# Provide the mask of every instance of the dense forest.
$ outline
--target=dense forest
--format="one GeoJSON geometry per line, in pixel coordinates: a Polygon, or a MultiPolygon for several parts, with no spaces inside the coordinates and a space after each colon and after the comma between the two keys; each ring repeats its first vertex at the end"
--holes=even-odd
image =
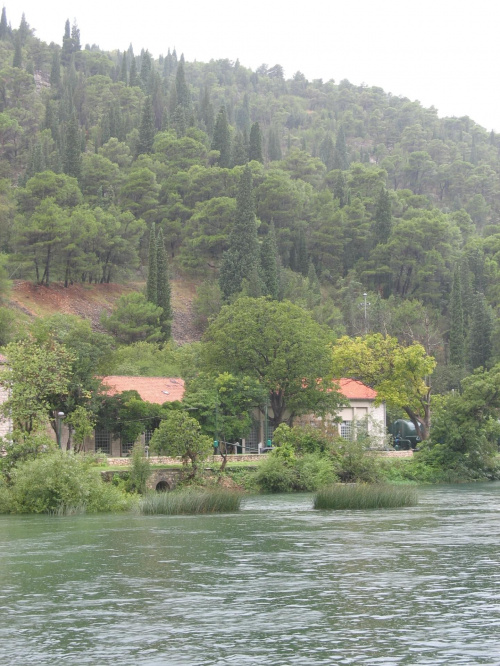
{"type": "MultiPolygon", "coordinates": [[[[40,41],[24,16],[18,28],[11,28],[4,8],[0,22],[0,248],[7,275],[48,285],[53,281],[86,283],[139,281],[157,269],[154,253],[164,271],[195,279],[199,285],[196,304],[200,327],[236,294],[287,299],[303,307],[336,334],[390,333],[404,344],[419,341],[439,362],[433,377],[434,391],[448,391],[475,368],[500,361],[499,292],[500,254],[500,135],[485,130],[468,117],[439,118],[436,110],[373,87],[306,79],[299,71],[287,80],[279,63],[252,71],[233,61],[188,62],[173,49],[155,60],[146,49],[137,54],[131,45],[123,51],[104,52],[95,45],[82,45],[78,24],[61,21],[61,44],[40,41]],[[157,252],[159,237],[166,253],[157,252]]],[[[147,298],[158,306],[157,286],[148,281],[147,298]]],[[[163,335],[169,337],[169,323],[163,322],[163,335]]]]}

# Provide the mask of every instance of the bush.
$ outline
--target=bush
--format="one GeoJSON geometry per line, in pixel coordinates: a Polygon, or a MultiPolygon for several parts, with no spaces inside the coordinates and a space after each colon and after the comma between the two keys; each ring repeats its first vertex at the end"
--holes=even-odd
{"type": "Polygon", "coordinates": [[[33,460],[29,460],[12,469],[10,490],[12,499],[11,511],[21,513],[65,512],[76,508],[80,511],[92,512],[119,511],[129,507],[131,501],[113,485],[104,483],[98,474],[81,456],[56,451],[44,454],[33,460]]]}
{"type": "Polygon", "coordinates": [[[151,493],[144,496],[139,505],[139,511],[145,515],[160,514],[168,515],[191,514],[224,513],[236,512],[240,509],[241,493],[226,490],[204,489],[205,490],[194,488],[171,492],[151,493]]]}
{"type": "Polygon", "coordinates": [[[268,455],[260,464],[255,479],[260,491],[274,493],[300,491],[314,491],[326,484],[332,483],[337,480],[332,461],[327,457],[316,454],[309,454],[295,458],[283,457],[280,453],[281,449],[277,449],[268,455]]]}
{"type": "Polygon", "coordinates": [[[149,459],[145,457],[145,449],[142,443],[137,442],[133,447],[131,457],[131,465],[129,475],[129,484],[130,490],[143,494],[146,490],[146,484],[152,472],[149,459]]]}
{"type": "Polygon", "coordinates": [[[340,440],[342,442],[332,453],[334,460],[334,469],[341,482],[347,483],[361,482],[365,483],[375,483],[382,480],[383,477],[381,471],[379,461],[374,455],[367,454],[361,442],[340,440]]]}
{"type": "Polygon", "coordinates": [[[290,427],[282,422],[273,433],[273,444],[279,448],[287,444],[292,446],[296,454],[323,453],[329,449],[331,445],[331,437],[316,427],[310,425],[290,427]]]}
{"type": "Polygon", "coordinates": [[[330,509],[337,510],[383,508],[392,508],[417,505],[418,499],[417,493],[414,488],[379,484],[366,484],[344,485],[339,484],[320,490],[314,498],[314,509],[330,509]]]}

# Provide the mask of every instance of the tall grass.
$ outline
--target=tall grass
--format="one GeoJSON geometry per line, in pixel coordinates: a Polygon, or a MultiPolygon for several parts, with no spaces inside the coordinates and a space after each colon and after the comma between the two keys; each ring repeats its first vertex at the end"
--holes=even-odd
{"type": "Polygon", "coordinates": [[[389,508],[417,505],[418,497],[416,490],[410,487],[385,484],[363,484],[343,485],[339,484],[319,490],[314,499],[314,509],[331,509],[335,510],[356,509],[389,508]]]}
{"type": "Polygon", "coordinates": [[[156,514],[172,515],[189,514],[226,513],[239,511],[241,501],[241,493],[225,490],[190,489],[171,492],[149,493],[143,497],[139,504],[139,511],[143,514],[151,515],[156,514]]]}

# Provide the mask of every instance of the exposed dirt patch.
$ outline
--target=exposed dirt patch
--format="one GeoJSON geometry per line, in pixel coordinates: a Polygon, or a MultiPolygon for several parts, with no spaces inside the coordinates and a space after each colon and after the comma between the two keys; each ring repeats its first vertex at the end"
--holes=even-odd
{"type": "MultiPolygon", "coordinates": [[[[132,285],[104,284],[87,285],[75,284],[65,288],[62,284],[54,283],[48,287],[37,285],[27,281],[14,281],[10,301],[12,307],[31,317],[43,316],[60,313],[77,315],[90,321],[94,330],[103,331],[99,318],[103,312],[109,313],[117,300],[122,294],[143,288],[143,284],[137,283],[132,285]]],[[[200,333],[195,327],[193,321],[192,303],[196,288],[196,284],[180,280],[172,280],[172,306],[174,310],[174,319],[172,328],[174,341],[183,344],[200,339],[200,333]]]]}

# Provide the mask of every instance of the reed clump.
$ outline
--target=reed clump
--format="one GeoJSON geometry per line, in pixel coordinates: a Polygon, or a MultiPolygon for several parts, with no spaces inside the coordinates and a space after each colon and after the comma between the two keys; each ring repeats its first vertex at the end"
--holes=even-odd
{"type": "Polygon", "coordinates": [[[171,492],[165,492],[149,493],[143,497],[139,504],[140,513],[148,515],[158,514],[169,515],[192,514],[227,513],[239,511],[241,501],[241,493],[227,490],[211,489],[191,489],[171,492]]]}
{"type": "Polygon", "coordinates": [[[338,484],[321,489],[315,496],[313,509],[328,509],[332,510],[392,508],[414,506],[418,503],[418,495],[416,490],[411,487],[386,484],[338,484]]]}

